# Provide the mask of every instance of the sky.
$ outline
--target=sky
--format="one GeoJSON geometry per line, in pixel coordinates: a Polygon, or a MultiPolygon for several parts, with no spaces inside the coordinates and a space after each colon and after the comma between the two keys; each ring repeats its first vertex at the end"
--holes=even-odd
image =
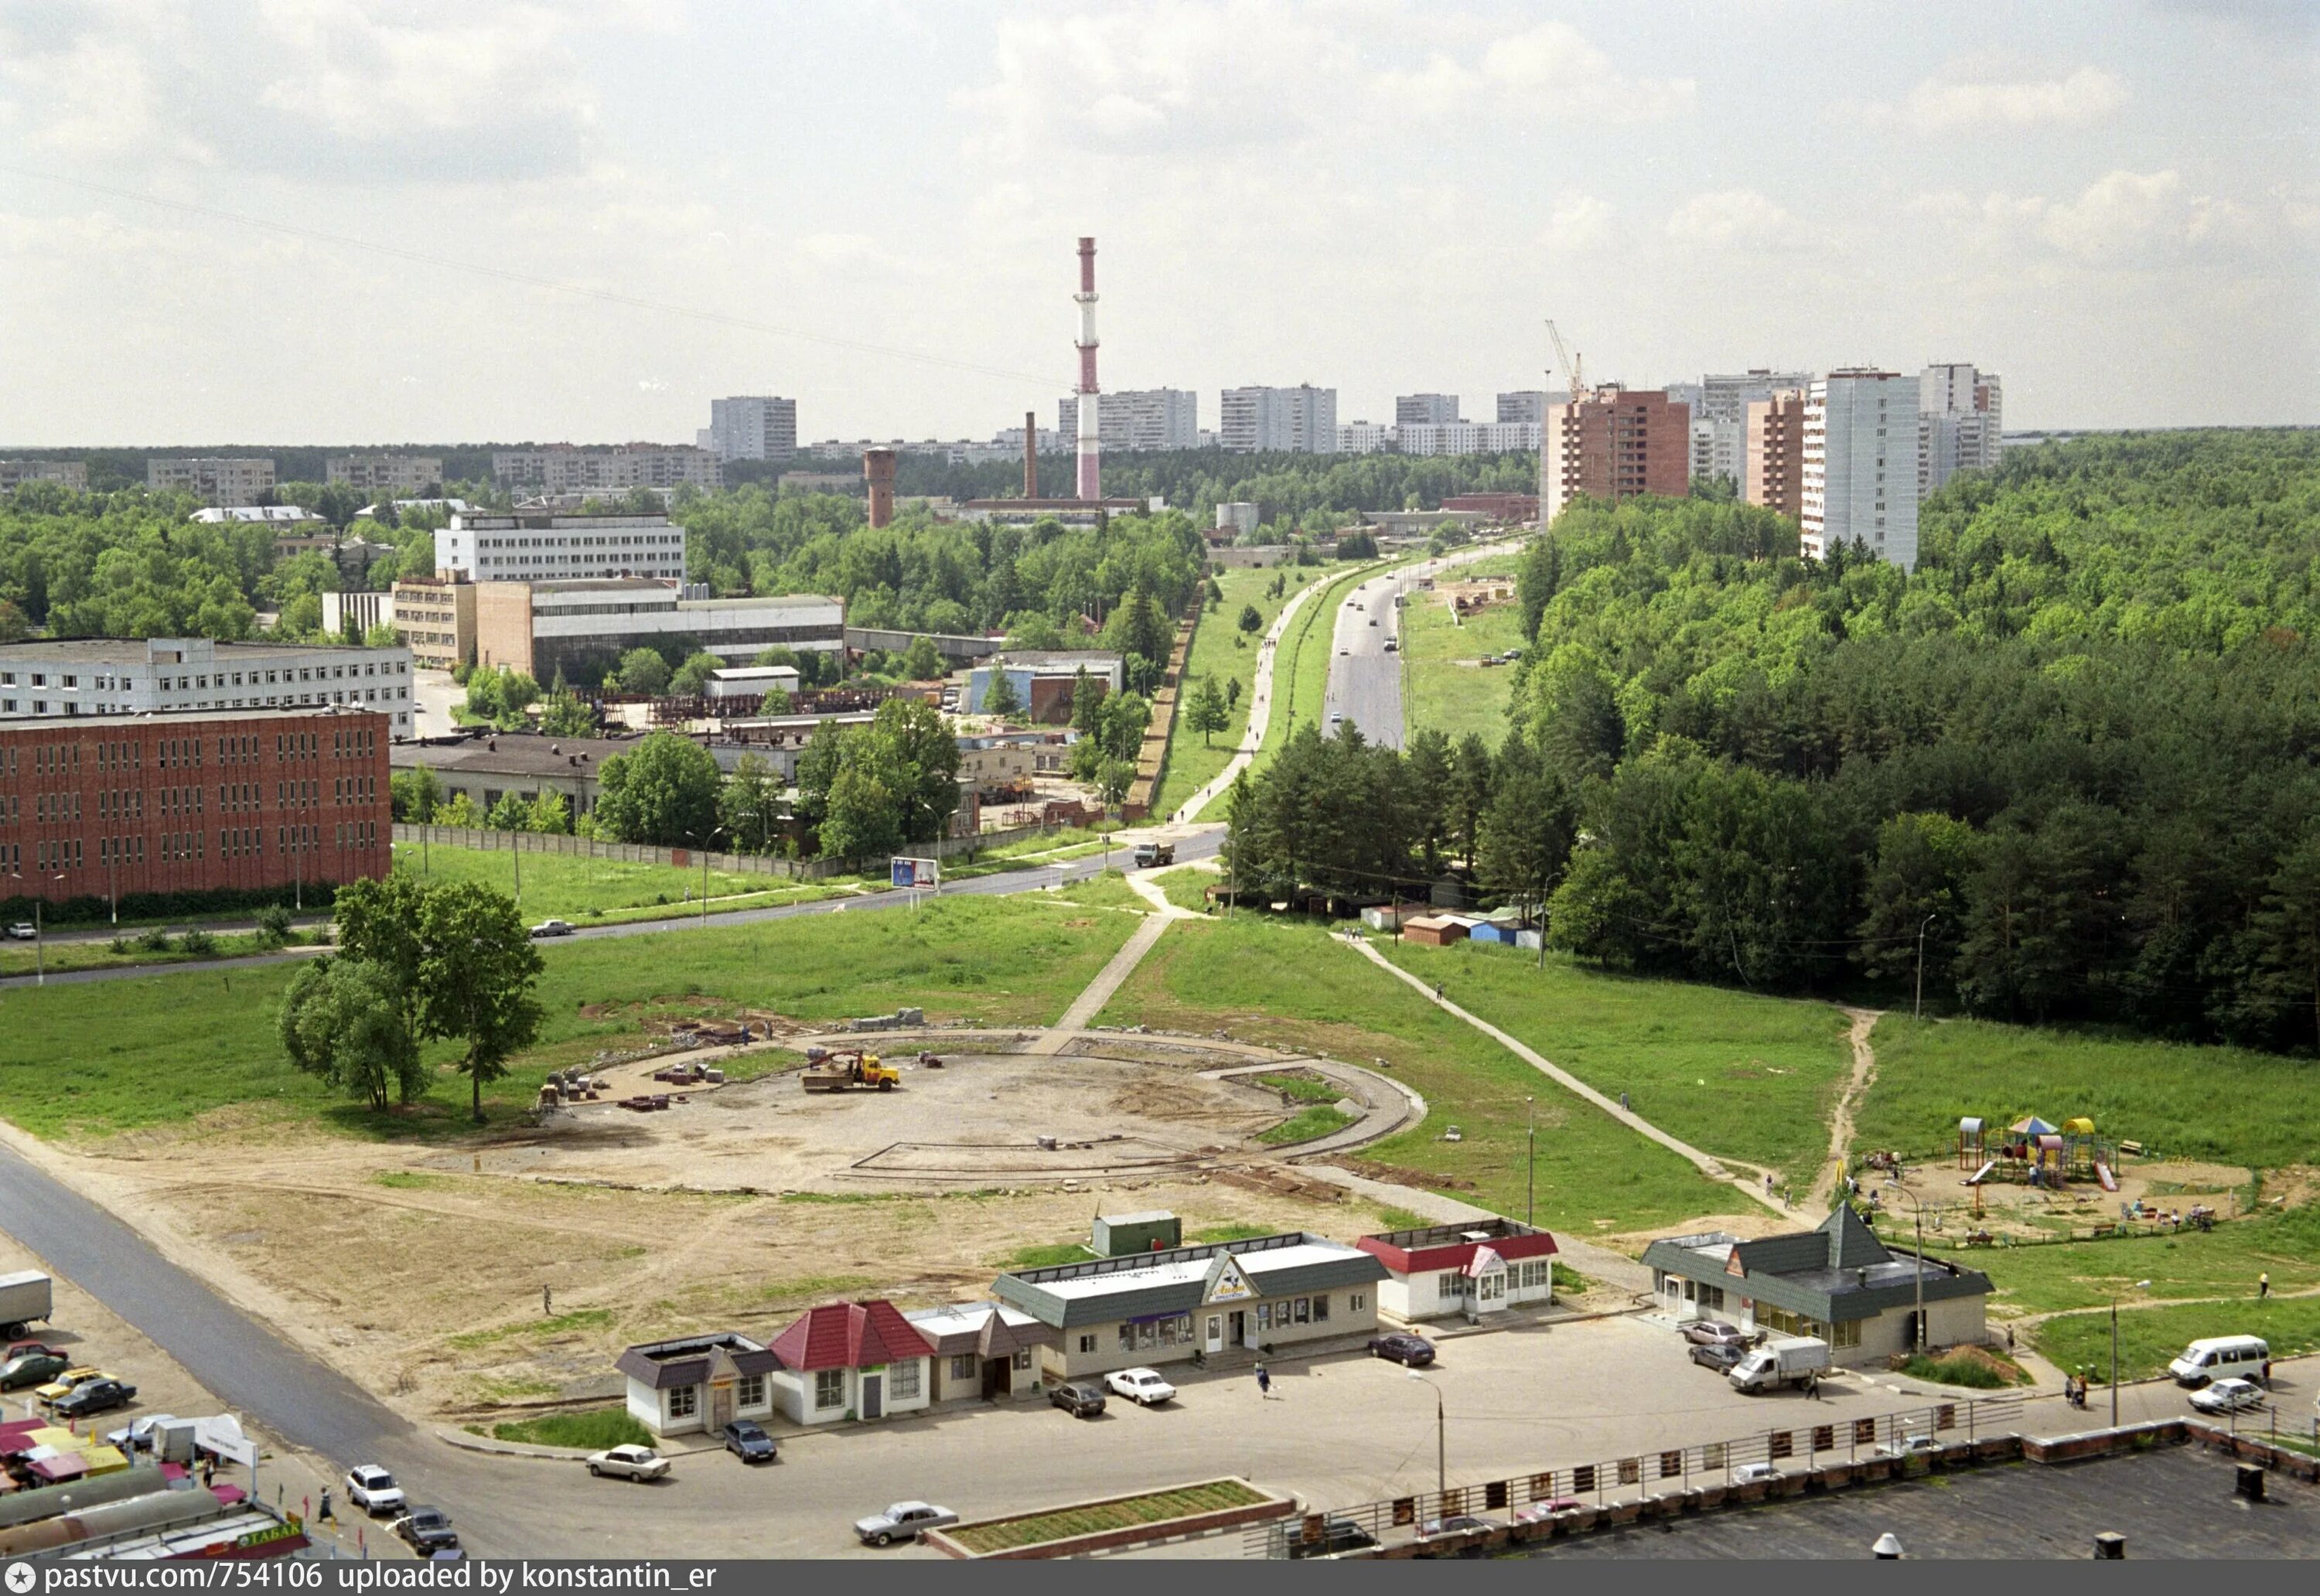
{"type": "Polygon", "coordinates": [[[798,400],[801,438],[986,437],[1035,408],[1047,426],[1074,377],[1075,238],[1097,237],[1104,385],[1194,388],[1208,427],[1223,385],[1310,382],[1337,388],[1339,419],[1391,420],[1396,393],[1455,392],[1483,421],[1500,390],[1557,385],[1543,322],[1551,317],[1594,379],[1654,385],[1716,370],[1971,361],[2003,376],[2008,429],[2320,422],[2320,6],[2309,3],[1886,5],[1788,0],[1580,6],[1480,0],[1126,0],[1114,4],[752,0],[0,0],[0,446],[692,440],[716,394],[775,392],[798,400]]]}

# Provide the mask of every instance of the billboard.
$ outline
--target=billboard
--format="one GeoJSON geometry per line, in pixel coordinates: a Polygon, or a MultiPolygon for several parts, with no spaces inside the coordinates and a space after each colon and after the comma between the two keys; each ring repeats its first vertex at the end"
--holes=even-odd
{"type": "Polygon", "coordinates": [[[890,887],[897,889],[937,889],[939,885],[938,862],[932,859],[898,857],[890,859],[890,887]]]}

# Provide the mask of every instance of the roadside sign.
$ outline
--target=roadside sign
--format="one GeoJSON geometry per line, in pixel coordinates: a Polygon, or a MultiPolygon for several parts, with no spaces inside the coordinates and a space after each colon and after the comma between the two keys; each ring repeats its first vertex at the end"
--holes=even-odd
{"type": "Polygon", "coordinates": [[[896,857],[890,859],[890,884],[891,888],[939,890],[939,862],[933,859],[896,857]]]}

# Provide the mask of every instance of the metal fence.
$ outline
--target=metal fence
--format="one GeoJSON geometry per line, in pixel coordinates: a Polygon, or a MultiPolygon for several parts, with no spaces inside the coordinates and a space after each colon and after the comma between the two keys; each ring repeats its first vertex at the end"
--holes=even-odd
{"type": "MultiPolygon", "coordinates": [[[[607,841],[565,833],[542,833],[395,822],[392,839],[397,846],[418,848],[437,844],[478,849],[555,855],[700,869],[703,856],[700,851],[607,841]]],[[[711,870],[808,881],[859,873],[881,877],[885,872],[884,859],[853,864],[834,858],[799,860],[775,856],[711,852],[706,856],[711,870]]],[[[1057,828],[1037,824],[910,846],[911,857],[948,858],[1040,836],[1057,828]]]]}
{"type": "Polygon", "coordinates": [[[1726,1484],[1744,1465],[1768,1465],[1784,1474],[1804,1474],[1824,1465],[1905,1453],[1919,1437],[1947,1444],[2011,1433],[2021,1419],[2023,1398],[2007,1397],[1942,1402],[1877,1415],[1770,1428],[1720,1441],[1675,1446],[1337,1508],[1251,1527],[1244,1534],[1243,1555],[1255,1557],[1289,1558],[1293,1542],[1315,1551],[1355,1546],[1404,1543],[1420,1537],[1427,1526],[1466,1516],[1491,1517],[1500,1525],[1569,1507],[1598,1507],[1699,1486],[1726,1484]]]}

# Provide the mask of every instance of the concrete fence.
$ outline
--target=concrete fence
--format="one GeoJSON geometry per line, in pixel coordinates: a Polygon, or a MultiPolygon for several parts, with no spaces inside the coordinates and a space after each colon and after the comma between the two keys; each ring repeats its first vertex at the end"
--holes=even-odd
{"type": "MultiPolygon", "coordinates": [[[[704,860],[699,850],[607,841],[564,833],[541,833],[400,823],[393,827],[393,841],[400,848],[421,848],[437,844],[476,849],[550,855],[698,869],[704,860]]],[[[876,876],[886,873],[884,857],[852,864],[835,858],[790,859],[775,856],[710,852],[706,857],[711,870],[811,882],[858,872],[876,876]]],[[[1033,825],[910,845],[904,857],[947,859],[1047,834],[1053,828],[1033,825]]]]}

